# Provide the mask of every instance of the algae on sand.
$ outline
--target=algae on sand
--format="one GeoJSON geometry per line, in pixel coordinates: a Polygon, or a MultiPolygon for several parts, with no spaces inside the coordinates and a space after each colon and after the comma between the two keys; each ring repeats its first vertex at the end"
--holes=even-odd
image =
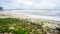
{"type": "MultiPolygon", "coordinates": [[[[45,30],[42,25],[43,25],[43,23],[42,24],[35,24],[31,22],[28,22],[28,20],[27,19],[18,19],[18,18],[0,18],[0,33],[8,33],[9,34],[10,33],[10,34],[48,34],[50,32],[50,30],[53,30],[54,31],[53,29],[50,29],[49,27],[47,31],[47,28],[45,30]],[[49,30],[49,31],[48,31],[49,30]],[[48,32],[48,33],[47,33],[48,32]]],[[[51,31],[52,33],[51,34],[53,33],[54,34],[56,33],[51,31]]]]}

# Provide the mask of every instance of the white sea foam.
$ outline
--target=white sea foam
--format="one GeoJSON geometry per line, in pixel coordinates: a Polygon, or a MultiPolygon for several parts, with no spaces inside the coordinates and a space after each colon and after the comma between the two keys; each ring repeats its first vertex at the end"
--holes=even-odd
{"type": "Polygon", "coordinates": [[[29,16],[33,18],[39,18],[51,20],[60,21],[60,17],[54,16],[43,16],[39,15],[41,16],[35,15],[26,15],[29,16]]]}
{"type": "Polygon", "coordinates": [[[48,11],[50,10],[11,10],[13,11],[9,11],[7,12],[13,13],[22,14],[26,16],[28,16],[34,18],[41,18],[45,19],[52,20],[60,21],[60,10],[54,10],[48,11]]]}

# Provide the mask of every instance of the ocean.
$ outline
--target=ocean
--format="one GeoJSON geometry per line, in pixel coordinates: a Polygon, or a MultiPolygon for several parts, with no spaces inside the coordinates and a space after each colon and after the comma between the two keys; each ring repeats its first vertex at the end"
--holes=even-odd
{"type": "MultiPolygon", "coordinates": [[[[35,18],[41,18],[45,19],[52,20],[60,21],[60,10],[8,10],[9,12],[19,14],[23,14],[30,17],[35,18]]],[[[7,10],[6,9],[6,11],[7,11],[7,10]]]]}

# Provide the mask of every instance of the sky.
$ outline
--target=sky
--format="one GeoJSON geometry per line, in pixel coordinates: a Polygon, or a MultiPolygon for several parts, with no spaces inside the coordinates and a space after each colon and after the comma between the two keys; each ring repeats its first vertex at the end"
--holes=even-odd
{"type": "Polygon", "coordinates": [[[60,0],[0,0],[0,6],[4,8],[5,9],[60,9],[60,0]]]}

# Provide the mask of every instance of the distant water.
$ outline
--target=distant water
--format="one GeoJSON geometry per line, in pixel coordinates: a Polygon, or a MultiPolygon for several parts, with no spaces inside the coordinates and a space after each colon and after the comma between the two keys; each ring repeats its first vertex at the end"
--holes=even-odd
{"type": "Polygon", "coordinates": [[[29,16],[35,18],[40,18],[52,20],[60,21],[60,10],[11,10],[13,11],[8,11],[10,12],[19,14],[23,14],[27,16],[29,16]]]}

